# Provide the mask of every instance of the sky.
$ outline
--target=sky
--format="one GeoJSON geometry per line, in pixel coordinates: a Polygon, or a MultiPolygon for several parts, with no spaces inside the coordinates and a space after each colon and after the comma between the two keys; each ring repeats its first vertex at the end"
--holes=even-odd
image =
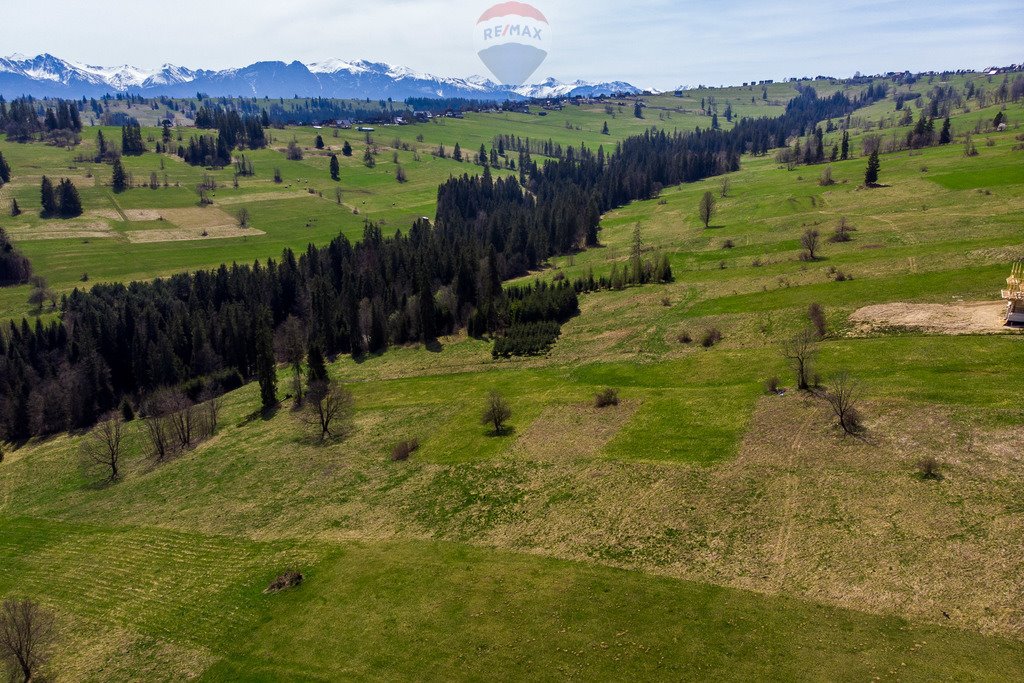
{"type": "MultiPolygon", "coordinates": [[[[818,75],[843,76],[905,70],[916,71],[973,68],[1024,62],[1024,0],[828,0],[771,2],[763,0],[536,0],[531,3],[547,17],[553,41],[548,57],[529,81],[538,82],[550,76],[560,80],[623,81],[664,90],[681,86],[733,84],[751,80],[818,75]]],[[[47,0],[45,13],[34,2],[8,0],[0,26],[0,55],[50,53],[64,59],[102,66],[129,64],[149,69],[167,63],[196,68],[222,69],[268,60],[313,62],[332,58],[377,60],[443,76],[490,75],[474,51],[473,32],[477,19],[495,0],[373,0],[357,3],[341,0],[174,0],[165,3],[116,0],[47,0]]]]}

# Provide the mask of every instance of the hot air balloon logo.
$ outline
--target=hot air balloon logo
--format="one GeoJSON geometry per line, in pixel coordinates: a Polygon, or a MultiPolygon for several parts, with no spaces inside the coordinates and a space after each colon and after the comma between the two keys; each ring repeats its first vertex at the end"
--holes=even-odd
{"type": "Polygon", "coordinates": [[[475,28],[474,41],[479,57],[501,84],[515,86],[523,84],[536,70],[547,57],[551,44],[551,29],[544,15],[534,7],[526,3],[511,1],[497,4],[491,7],[480,16],[475,28]]]}

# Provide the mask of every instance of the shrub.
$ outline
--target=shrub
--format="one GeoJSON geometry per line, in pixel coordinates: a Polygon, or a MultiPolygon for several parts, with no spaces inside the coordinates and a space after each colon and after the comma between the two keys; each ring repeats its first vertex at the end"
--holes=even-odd
{"type": "Polygon", "coordinates": [[[733,249],[735,246],[734,241],[731,239],[726,239],[723,243],[722,247],[725,249],[733,249]]]}
{"type": "Polygon", "coordinates": [[[273,580],[264,591],[264,593],[272,593],[279,592],[297,586],[302,583],[304,578],[302,574],[293,570],[287,570],[273,580]]]}
{"type": "Polygon", "coordinates": [[[773,394],[780,394],[780,385],[778,377],[772,375],[765,383],[765,387],[766,393],[773,394]]]}
{"type": "Polygon", "coordinates": [[[391,460],[396,462],[399,461],[404,461],[408,459],[412,453],[419,449],[419,444],[418,439],[413,438],[398,442],[392,449],[391,460]]]}
{"type": "Polygon", "coordinates": [[[692,337],[688,331],[682,331],[678,337],[678,341],[682,344],[691,344],[693,340],[692,337]]]}
{"type": "Polygon", "coordinates": [[[661,305],[665,307],[670,307],[671,305],[671,301],[669,297],[667,296],[663,296],[661,300],[661,305]]]}
{"type": "Polygon", "coordinates": [[[827,327],[825,313],[823,308],[818,302],[810,304],[808,311],[808,317],[818,337],[823,339],[827,334],[827,327]]]}
{"type": "Polygon", "coordinates": [[[717,328],[713,327],[707,330],[702,337],[701,344],[704,348],[710,348],[722,340],[722,333],[717,328]]]}
{"type": "Polygon", "coordinates": [[[605,388],[596,395],[595,400],[595,407],[600,408],[619,405],[620,400],[619,399],[618,390],[614,388],[605,388]]]}
{"type": "Polygon", "coordinates": [[[918,474],[922,480],[940,480],[944,478],[941,472],[941,464],[935,456],[928,455],[921,458],[917,463],[918,474]]]}
{"type": "Polygon", "coordinates": [[[481,424],[492,426],[494,435],[500,435],[506,432],[505,422],[511,417],[512,412],[510,407],[502,395],[498,392],[492,390],[489,394],[485,404],[485,408],[481,417],[481,424]]]}

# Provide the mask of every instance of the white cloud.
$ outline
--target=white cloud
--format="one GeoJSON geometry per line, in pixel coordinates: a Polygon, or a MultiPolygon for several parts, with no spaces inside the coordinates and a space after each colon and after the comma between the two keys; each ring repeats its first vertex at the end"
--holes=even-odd
{"type": "MultiPolygon", "coordinates": [[[[666,88],[681,83],[728,83],[760,78],[823,73],[839,75],[895,69],[976,67],[1024,60],[1019,37],[1024,31],[1024,5],[1017,0],[983,0],[971,4],[946,0],[824,0],[812,3],[794,0],[766,3],[755,0],[714,1],[622,0],[537,0],[534,4],[549,16],[555,36],[555,49],[534,77],[619,79],[666,88]]],[[[311,0],[301,3],[261,0],[176,0],[173,4],[135,3],[127,10],[122,0],[50,0],[44,18],[31,3],[11,2],[0,25],[0,43],[6,52],[52,53],[66,59],[104,65],[131,64],[148,68],[167,62],[193,67],[218,68],[244,65],[258,60],[317,61],[333,58],[385,61],[443,75],[466,75],[485,72],[472,48],[472,29],[478,15],[492,3],[461,0],[378,0],[370,4],[336,0],[311,0]]]]}

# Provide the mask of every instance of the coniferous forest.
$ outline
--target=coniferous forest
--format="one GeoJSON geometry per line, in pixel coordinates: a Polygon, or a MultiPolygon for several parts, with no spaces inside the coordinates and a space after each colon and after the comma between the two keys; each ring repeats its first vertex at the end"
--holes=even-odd
{"type": "MultiPolygon", "coordinates": [[[[559,325],[578,311],[578,292],[673,278],[667,259],[637,265],[627,281],[585,280],[502,289],[502,282],[540,267],[549,257],[597,245],[601,213],[632,201],[656,197],[663,187],[737,170],[742,152],[761,154],[786,144],[788,136],[813,132],[817,121],[844,116],[885,93],[867,92],[855,101],[840,93],[824,100],[806,88],[778,118],[742,119],[732,131],[650,132],[627,139],[606,155],[603,149],[567,148],[559,159],[538,163],[520,151],[519,177],[494,178],[486,164],[481,175],[454,177],[439,188],[435,222],[421,220],[389,237],[377,225],[367,223],[362,239],[354,244],[343,236],[299,254],[286,250],[279,259],[126,284],[102,284],[64,297],[58,321],[12,324],[0,336],[0,432],[12,440],[89,425],[127,399],[139,406],[150,392],[227,371],[261,381],[273,403],[274,332],[293,317],[303,326],[309,348],[326,355],[379,353],[394,345],[431,341],[465,327],[471,335],[496,337],[495,356],[541,353],[556,341],[559,325]]],[[[220,130],[212,149],[197,150],[198,163],[208,163],[211,154],[230,164],[229,149],[266,144],[260,117],[209,111],[204,114],[220,130]]],[[[22,281],[31,270],[7,249],[3,269],[11,281],[22,281]]],[[[7,113],[7,129],[31,126],[14,103],[7,113]]]]}

